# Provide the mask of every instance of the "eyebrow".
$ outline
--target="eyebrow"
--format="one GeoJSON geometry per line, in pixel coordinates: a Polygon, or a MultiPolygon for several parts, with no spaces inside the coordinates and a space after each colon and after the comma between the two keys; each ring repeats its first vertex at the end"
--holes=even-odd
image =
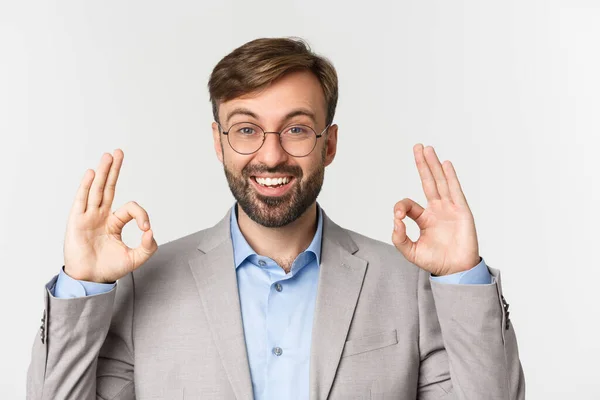
{"type": "MultiPolygon", "coordinates": [[[[287,121],[297,116],[308,116],[316,125],[316,118],[315,114],[311,111],[303,108],[299,108],[291,111],[284,117],[283,121],[287,121]]],[[[236,115],[246,115],[251,117],[257,120],[259,119],[258,115],[252,111],[246,108],[236,108],[229,113],[227,117],[226,122],[228,124],[231,118],[236,115]]]]}

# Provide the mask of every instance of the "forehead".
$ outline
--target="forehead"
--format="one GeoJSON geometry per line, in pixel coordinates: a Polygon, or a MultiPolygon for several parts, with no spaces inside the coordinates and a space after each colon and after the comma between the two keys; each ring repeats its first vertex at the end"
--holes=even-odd
{"type": "Polygon", "coordinates": [[[220,104],[219,111],[220,120],[227,125],[230,120],[248,119],[248,115],[232,115],[236,110],[243,109],[251,111],[261,121],[274,124],[282,120],[291,112],[299,109],[309,111],[314,114],[317,124],[325,124],[326,110],[324,93],[319,81],[315,75],[308,71],[297,71],[299,72],[288,73],[267,87],[244,95],[220,104]]]}

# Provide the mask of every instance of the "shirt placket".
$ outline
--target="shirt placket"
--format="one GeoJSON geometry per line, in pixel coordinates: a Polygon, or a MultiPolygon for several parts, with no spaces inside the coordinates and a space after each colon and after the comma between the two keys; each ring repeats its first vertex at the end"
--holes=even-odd
{"type": "Polygon", "coordinates": [[[281,377],[289,377],[293,366],[294,355],[298,350],[291,347],[286,334],[289,326],[290,312],[294,309],[287,304],[292,301],[286,294],[285,286],[287,281],[293,278],[293,274],[286,275],[284,272],[274,261],[265,259],[264,261],[269,271],[271,280],[271,285],[268,296],[266,317],[267,339],[266,353],[267,360],[266,377],[266,399],[272,400],[283,398],[284,394],[290,386],[291,382],[286,381],[281,377]]]}

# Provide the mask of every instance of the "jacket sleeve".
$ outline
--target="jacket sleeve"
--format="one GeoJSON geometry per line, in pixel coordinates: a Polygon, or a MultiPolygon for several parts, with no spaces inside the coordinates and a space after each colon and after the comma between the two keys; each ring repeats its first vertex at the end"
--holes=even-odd
{"type": "Polygon", "coordinates": [[[428,272],[420,272],[418,293],[421,361],[419,380],[419,400],[478,400],[482,399],[497,400],[525,400],[525,384],[523,372],[519,357],[516,338],[512,323],[508,317],[508,306],[503,297],[499,270],[488,267],[492,277],[492,284],[472,285],[448,284],[430,280],[428,272]]]}
{"type": "Polygon", "coordinates": [[[132,333],[133,303],[134,294],[132,274],[129,274],[118,281],[117,285],[108,292],[84,297],[72,298],[55,298],[52,290],[56,281],[57,275],[45,286],[44,299],[45,306],[42,326],[34,341],[31,359],[27,375],[27,400],[72,399],[134,400],[133,368],[134,364],[132,333]]]}

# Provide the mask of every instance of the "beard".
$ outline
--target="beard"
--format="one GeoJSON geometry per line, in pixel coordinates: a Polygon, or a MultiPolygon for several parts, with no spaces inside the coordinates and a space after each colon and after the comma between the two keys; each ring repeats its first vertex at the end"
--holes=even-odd
{"type": "Polygon", "coordinates": [[[276,228],[285,226],[299,218],[316,200],[322,187],[324,179],[324,165],[325,151],[323,151],[321,162],[315,171],[305,177],[303,171],[299,166],[281,165],[269,168],[263,164],[253,165],[246,165],[239,174],[230,171],[224,162],[224,170],[231,192],[244,212],[255,222],[265,227],[276,228]],[[294,176],[293,185],[283,196],[266,196],[259,193],[253,188],[250,182],[251,177],[263,173],[294,176]]]}

